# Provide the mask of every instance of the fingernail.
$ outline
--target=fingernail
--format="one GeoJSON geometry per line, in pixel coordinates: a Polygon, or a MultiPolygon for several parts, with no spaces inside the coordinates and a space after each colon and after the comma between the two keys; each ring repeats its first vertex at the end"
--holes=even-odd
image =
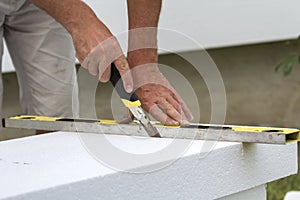
{"type": "Polygon", "coordinates": [[[186,120],[182,120],[181,125],[182,126],[186,126],[190,125],[190,122],[186,120]]]}
{"type": "Polygon", "coordinates": [[[171,121],[171,124],[174,126],[178,126],[179,124],[179,122],[175,121],[171,121]]]}
{"type": "Polygon", "coordinates": [[[133,91],[133,89],[132,85],[126,85],[126,91],[129,93],[133,91]]]}

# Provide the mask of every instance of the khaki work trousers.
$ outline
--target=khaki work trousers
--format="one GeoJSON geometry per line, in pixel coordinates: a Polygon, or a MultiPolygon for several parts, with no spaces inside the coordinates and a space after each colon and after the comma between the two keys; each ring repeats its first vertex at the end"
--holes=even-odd
{"type": "MultiPolygon", "coordinates": [[[[35,115],[42,115],[64,117],[78,117],[78,90],[75,66],[75,54],[73,44],[70,36],[66,30],[55,20],[42,10],[25,0],[0,0],[0,63],[2,62],[3,48],[3,37],[6,43],[16,71],[20,88],[20,98],[21,104],[24,114],[35,115]]],[[[0,84],[1,106],[2,104],[2,96],[3,92],[2,77],[0,77],[0,84]]]]}

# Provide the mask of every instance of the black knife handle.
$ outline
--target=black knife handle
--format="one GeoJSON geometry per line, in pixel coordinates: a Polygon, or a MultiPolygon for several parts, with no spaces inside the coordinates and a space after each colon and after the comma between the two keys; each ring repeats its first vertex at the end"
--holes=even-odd
{"type": "Polygon", "coordinates": [[[114,64],[112,62],[111,67],[111,75],[110,80],[112,84],[116,90],[120,97],[120,98],[128,100],[132,102],[133,102],[138,100],[138,98],[134,91],[130,93],[127,93],[124,87],[123,82],[121,78],[121,76],[118,70],[114,64]]]}

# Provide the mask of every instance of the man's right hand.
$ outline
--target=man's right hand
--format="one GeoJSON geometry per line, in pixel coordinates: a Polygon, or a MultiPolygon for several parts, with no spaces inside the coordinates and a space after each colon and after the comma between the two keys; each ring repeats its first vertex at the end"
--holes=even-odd
{"type": "Polygon", "coordinates": [[[98,75],[101,82],[105,82],[109,81],[111,72],[111,63],[114,63],[120,74],[122,78],[126,92],[132,92],[133,88],[133,83],[130,71],[129,65],[116,38],[112,35],[108,28],[100,21],[88,7],[84,4],[90,12],[81,12],[81,18],[85,19],[80,27],[79,25],[80,30],[72,32],[72,36],[74,44],[76,51],[76,56],[84,68],[88,70],[91,75],[98,75]]]}
{"type": "Polygon", "coordinates": [[[90,7],[80,0],[65,0],[61,1],[45,0],[29,0],[34,4],[44,10],[50,15],[64,26],[70,34],[71,34],[76,51],[76,56],[83,67],[88,69],[89,73],[93,75],[98,75],[101,82],[107,82],[110,77],[110,66],[113,62],[121,74],[126,91],[130,93],[133,89],[133,83],[128,63],[122,51],[118,42],[105,25],[99,20],[90,7]]]}
{"type": "MultiPolygon", "coordinates": [[[[76,42],[75,46],[77,54],[77,56],[82,64],[82,66],[88,70],[91,75],[98,75],[101,82],[105,82],[109,81],[111,74],[111,63],[114,63],[120,74],[122,78],[125,89],[128,93],[132,92],[133,88],[133,82],[130,71],[129,65],[122,51],[116,38],[110,34],[109,38],[108,36],[104,37],[105,39],[99,42],[94,43],[98,45],[93,48],[94,44],[92,40],[91,34],[87,34],[86,36],[83,35],[74,37],[74,42],[76,42]],[[81,37],[88,37],[82,40],[81,37]],[[77,41],[76,38],[80,38],[77,41]],[[89,48],[90,50],[85,50],[89,48]],[[89,51],[87,55],[85,54],[89,51]]],[[[91,32],[98,31],[98,34],[103,34],[98,30],[93,30],[91,32]]],[[[95,40],[96,39],[101,38],[96,36],[95,40]]],[[[91,29],[99,29],[99,27],[91,29]]]]}

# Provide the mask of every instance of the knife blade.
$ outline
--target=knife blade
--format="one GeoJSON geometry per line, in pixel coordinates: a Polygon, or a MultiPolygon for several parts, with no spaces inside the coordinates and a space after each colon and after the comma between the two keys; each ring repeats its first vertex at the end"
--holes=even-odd
{"type": "Polygon", "coordinates": [[[110,81],[114,87],[121,99],[124,105],[129,109],[132,114],[140,123],[144,128],[150,137],[160,137],[160,135],[156,127],[154,127],[151,123],[150,119],[143,109],[141,108],[141,104],[137,96],[134,91],[130,93],[127,93],[124,87],[124,85],[120,74],[118,70],[114,64],[112,62],[111,67],[111,74],[110,81]]]}

